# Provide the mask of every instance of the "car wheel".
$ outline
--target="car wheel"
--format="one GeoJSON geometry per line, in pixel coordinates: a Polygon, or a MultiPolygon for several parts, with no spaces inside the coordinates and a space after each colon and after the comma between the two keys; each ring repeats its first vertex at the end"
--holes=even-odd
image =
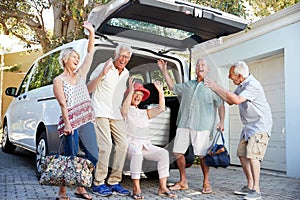
{"type": "Polygon", "coordinates": [[[13,153],[15,151],[16,147],[16,146],[11,143],[9,139],[8,133],[8,129],[7,124],[4,124],[3,130],[2,141],[2,151],[6,153],[13,153]]]}
{"type": "Polygon", "coordinates": [[[42,161],[44,157],[48,154],[47,140],[46,136],[45,131],[44,131],[39,138],[38,141],[36,149],[36,172],[38,179],[41,175],[42,165],[42,161]]]}

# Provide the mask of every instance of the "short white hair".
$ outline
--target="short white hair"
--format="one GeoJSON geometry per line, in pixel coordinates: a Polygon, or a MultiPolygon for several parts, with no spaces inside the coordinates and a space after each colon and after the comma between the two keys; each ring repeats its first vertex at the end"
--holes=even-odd
{"type": "Polygon", "coordinates": [[[124,50],[130,53],[130,58],[132,55],[133,49],[128,45],[124,44],[120,44],[116,47],[115,52],[116,56],[119,57],[121,50],[124,50]]]}
{"type": "Polygon", "coordinates": [[[78,54],[78,56],[80,56],[79,54],[75,49],[71,48],[69,48],[62,50],[60,53],[59,59],[59,63],[62,69],[64,69],[64,60],[68,60],[71,54],[72,53],[74,52],[78,54]]]}
{"type": "Polygon", "coordinates": [[[243,61],[240,61],[236,63],[231,66],[234,66],[234,72],[236,75],[240,74],[244,77],[242,78],[247,78],[249,75],[249,69],[247,64],[243,61]]]}

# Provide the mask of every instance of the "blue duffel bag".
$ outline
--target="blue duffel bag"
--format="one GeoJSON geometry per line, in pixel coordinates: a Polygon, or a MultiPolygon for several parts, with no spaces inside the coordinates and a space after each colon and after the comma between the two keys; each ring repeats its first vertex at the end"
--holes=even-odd
{"type": "Polygon", "coordinates": [[[208,149],[207,154],[204,158],[205,163],[207,166],[214,167],[216,168],[221,167],[225,168],[229,166],[230,162],[230,156],[225,146],[225,141],[224,139],[223,134],[219,129],[215,135],[215,136],[211,145],[208,149]],[[217,143],[220,136],[221,136],[222,140],[222,144],[219,144],[217,143]]]}

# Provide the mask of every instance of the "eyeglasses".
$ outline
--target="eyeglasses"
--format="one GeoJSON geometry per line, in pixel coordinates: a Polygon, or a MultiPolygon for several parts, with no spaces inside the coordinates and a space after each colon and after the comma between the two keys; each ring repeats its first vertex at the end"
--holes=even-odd
{"type": "Polygon", "coordinates": [[[139,91],[135,91],[134,94],[142,97],[145,95],[143,93],[139,91]]]}
{"type": "Polygon", "coordinates": [[[119,55],[119,57],[117,58],[122,58],[128,60],[132,57],[124,55],[119,55]]]}

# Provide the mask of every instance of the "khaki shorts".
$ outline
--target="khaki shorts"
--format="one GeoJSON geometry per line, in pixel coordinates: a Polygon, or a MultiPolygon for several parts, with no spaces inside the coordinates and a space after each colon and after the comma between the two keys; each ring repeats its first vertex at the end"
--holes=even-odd
{"type": "Polygon", "coordinates": [[[194,154],[199,156],[200,158],[205,156],[207,154],[207,150],[210,144],[209,138],[210,134],[209,130],[205,131],[196,131],[191,129],[185,128],[177,128],[176,132],[176,136],[175,138],[173,152],[176,153],[180,153],[184,154],[190,145],[191,143],[193,147],[194,154]]]}
{"type": "Polygon", "coordinates": [[[269,137],[267,133],[257,133],[249,138],[248,137],[248,141],[245,141],[245,138],[242,138],[238,145],[237,152],[237,156],[244,156],[250,159],[258,159],[262,162],[266,151],[269,140],[269,137]]]}

